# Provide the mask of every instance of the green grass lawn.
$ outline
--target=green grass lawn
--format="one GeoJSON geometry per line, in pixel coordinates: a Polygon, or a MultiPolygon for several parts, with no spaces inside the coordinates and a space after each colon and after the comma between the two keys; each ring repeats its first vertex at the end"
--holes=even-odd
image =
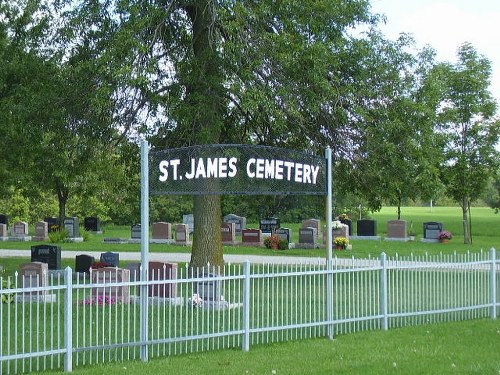
{"type": "MultiPolygon", "coordinates": [[[[381,331],[363,332],[338,336],[333,341],[326,339],[316,339],[251,347],[251,351],[231,350],[217,351],[154,359],[147,363],[136,361],[76,368],[74,374],[88,375],[99,374],[167,374],[188,375],[200,373],[205,375],[218,374],[285,374],[289,375],[318,374],[441,374],[500,374],[500,320],[476,320],[462,322],[431,325],[381,331]]],[[[47,374],[53,374],[61,372],[43,372],[47,374]]]]}

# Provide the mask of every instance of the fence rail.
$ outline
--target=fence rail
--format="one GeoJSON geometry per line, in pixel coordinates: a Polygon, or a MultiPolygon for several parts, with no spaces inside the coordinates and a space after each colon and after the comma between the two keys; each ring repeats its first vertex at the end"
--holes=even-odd
{"type": "Polygon", "coordinates": [[[300,264],[255,264],[229,265],[218,271],[178,269],[170,265],[150,273],[147,280],[139,280],[140,271],[130,274],[119,269],[94,270],[91,275],[74,273],[69,267],[63,272],[38,275],[34,286],[18,274],[2,279],[0,313],[1,326],[0,353],[0,375],[59,369],[71,371],[73,367],[113,361],[124,361],[238,347],[248,351],[252,345],[317,337],[324,337],[364,330],[384,329],[430,323],[490,317],[496,319],[500,302],[500,266],[495,249],[485,252],[460,255],[390,258],[383,254],[377,259],[337,259],[300,264]]]}

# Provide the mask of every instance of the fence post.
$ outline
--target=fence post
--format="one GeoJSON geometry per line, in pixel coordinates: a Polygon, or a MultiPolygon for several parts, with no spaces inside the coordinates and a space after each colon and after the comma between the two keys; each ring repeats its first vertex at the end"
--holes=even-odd
{"type": "Polygon", "coordinates": [[[490,252],[491,267],[490,278],[490,283],[491,303],[492,307],[491,308],[491,317],[492,319],[496,319],[497,315],[497,311],[496,306],[497,302],[496,297],[497,292],[496,287],[497,280],[496,279],[496,249],[491,247],[490,252]]]}
{"type": "Polygon", "coordinates": [[[387,285],[387,276],[386,255],[383,251],[380,256],[381,271],[380,272],[380,307],[381,311],[380,312],[382,316],[382,330],[388,330],[388,315],[387,317],[388,309],[388,299],[387,294],[388,296],[387,285]]]}
{"type": "Polygon", "coordinates": [[[72,355],[73,347],[72,342],[73,338],[72,323],[73,318],[72,303],[72,269],[68,266],[65,270],[66,285],[65,296],[64,320],[65,332],[64,341],[65,339],[65,353],[64,368],[65,372],[72,372],[72,355]]]}
{"type": "Polygon", "coordinates": [[[248,352],[250,348],[250,290],[251,286],[250,279],[250,263],[248,260],[244,262],[244,276],[243,299],[243,338],[242,343],[243,347],[243,351],[248,352]]]}
{"type": "Polygon", "coordinates": [[[334,287],[333,260],[331,259],[326,259],[327,271],[326,279],[327,283],[327,292],[326,301],[327,315],[326,313],[328,324],[327,329],[328,339],[334,339],[334,323],[333,325],[334,315],[333,311],[334,309],[334,287]]]}

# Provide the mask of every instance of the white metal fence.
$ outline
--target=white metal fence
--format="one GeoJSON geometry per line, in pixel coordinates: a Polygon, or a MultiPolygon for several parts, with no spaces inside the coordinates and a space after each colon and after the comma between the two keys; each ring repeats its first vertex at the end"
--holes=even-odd
{"type": "Polygon", "coordinates": [[[500,302],[500,265],[492,248],[490,252],[460,255],[389,258],[382,254],[379,259],[333,259],[331,263],[321,262],[294,265],[258,264],[229,265],[219,272],[210,274],[180,269],[173,275],[165,269],[150,277],[151,281],[134,280],[134,275],[126,282],[118,282],[112,271],[97,282],[86,275],[75,275],[69,267],[62,273],[50,275],[47,287],[22,287],[18,275],[2,279],[0,314],[1,323],[0,358],[0,373],[13,374],[51,369],[71,371],[73,367],[105,362],[152,358],[187,353],[240,347],[245,351],[258,344],[318,337],[330,337],[355,331],[381,329],[430,323],[490,317],[496,319],[500,302]]]}

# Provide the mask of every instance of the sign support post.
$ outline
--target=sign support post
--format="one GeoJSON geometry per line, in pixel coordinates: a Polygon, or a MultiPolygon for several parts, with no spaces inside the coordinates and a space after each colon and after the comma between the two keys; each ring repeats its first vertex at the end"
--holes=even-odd
{"type": "Polygon", "coordinates": [[[141,319],[140,334],[142,343],[140,356],[142,361],[148,361],[148,348],[147,344],[148,340],[148,287],[146,283],[148,279],[149,255],[149,146],[147,141],[143,140],[141,143],[141,273],[141,283],[140,307],[141,319]]]}

